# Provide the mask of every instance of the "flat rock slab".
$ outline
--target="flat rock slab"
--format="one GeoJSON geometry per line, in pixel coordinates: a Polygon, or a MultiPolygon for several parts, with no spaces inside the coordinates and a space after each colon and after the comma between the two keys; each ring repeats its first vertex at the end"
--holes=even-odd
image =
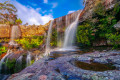
{"type": "Polygon", "coordinates": [[[67,55],[58,57],[58,58],[51,60],[49,60],[49,57],[45,57],[39,60],[32,65],[26,68],[22,71],[19,73],[14,74],[9,77],[8,80],[120,80],[120,51],[114,51],[100,52],[96,51],[98,52],[89,53],[80,55],[78,54],[67,55]],[[74,60],[76,60],[86,62],[90,62],[91,59],[94,62],[102,63],[103,64],[107,63],[111,63],[118,68],[114,69],[116,70],[99,71],[86,70],[79,68],[69,62],[74,60]]]}

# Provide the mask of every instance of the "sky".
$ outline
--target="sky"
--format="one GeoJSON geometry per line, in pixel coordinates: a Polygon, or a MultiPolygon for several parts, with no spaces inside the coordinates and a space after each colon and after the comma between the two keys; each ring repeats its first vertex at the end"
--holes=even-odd
{"type": "MultiPolygon", "coordinates": [[[[19,19],[20,18],[23,22],[23,24],[28,23],[30,25],[34,25],[32,24],[39,25],[41,25],[39,24],[43,25],[50,21],[51,20],[55,19],[56,18],[61,17],[65,15],[69,14],[81,9],[81,11],[84,7],[83,4],[83,0],[10,0],[12,4],[14,4],[18,11],[17,14],[19,19]]],[[[7,0],[5,0],[0,0],[0,2],[3,2],[7,0]]]]}

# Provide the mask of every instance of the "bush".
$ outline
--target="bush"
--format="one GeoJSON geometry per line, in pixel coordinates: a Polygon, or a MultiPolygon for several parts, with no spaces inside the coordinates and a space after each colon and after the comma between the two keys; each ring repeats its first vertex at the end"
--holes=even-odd
{"type": "Polygon", "coordinates": [[[44,37],[45,36],[34,36],[30,38],[25,38],[16,40],[17,43],[21,44],[23,48],[29,50],[27,49],[37,48],[41,45],[42,45],[44,37]]]}
{"type": "Polygon", "coordinates": [[[90,40],[94,39],[94,36],[91,35],[93,32],[91,28],[92,28],[90,24],[87,23],[79,26],[78,27],[77,32],[76,36],[77,34],[77,42],[88,45],[92,44],[90,42],[90,40]]]}
{"type": "Polygon", "coordinates": [[[16,24],[19,24],[17,25],[22,24],[22,20],[20,18],[16,20],[16,24]]]}
{"type": "Polygon", "coordinates": [[[109,45],[110,44],[114,46],[113,48],[118,48],[118,47],[120,44],[120,34],[116,33],[116,34],[109,33],[111,34],[106,34],[106,38],[110,41],[109,45]]]}
{"type": "Polygon", "coordinates": [[[110,44],[117,48],[120,44],[118,44],[120,40],[120,36],[119,31],[116,31],[116,29],[114,27],[115,24],[117,23],[120,11],[120,6],[117,6],[120,4],[116,4],[114,8],[115,9],[107,10],[103,7],[101,3],[99,4],[94,8],[92,18],[89,19],[84,21],[85,22],[80,23],[82,24],[78,26],[76,37],[77,37],[77,42],[80,43],[90,45],[94,42],[92,41],[95,41],[99,39],[106,39],[106,41],[110,41],[110,44]]]}
{"type": "Polygon", "coordinates": [[[6,53],[7,52],[7,48],[3,46],[0,46],[0,55],[2,55],[2,53],[6,53]]]}

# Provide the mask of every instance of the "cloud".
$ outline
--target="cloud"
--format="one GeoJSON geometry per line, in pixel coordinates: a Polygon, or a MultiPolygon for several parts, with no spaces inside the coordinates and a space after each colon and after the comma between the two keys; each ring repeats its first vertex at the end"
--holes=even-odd
{"type": "Polygon", "coordinates": [[[53,6],[51,7],[54,8],[59,4],[57,3],[52,3],[53,6]]]}
{"type": "Polygon", "coordinates": [[[44,14],[48,11],[46,10],[41,12],[43,13],[44,14]]]}
{"type": "Polygon", "coordinates": [[[36,8],[36,11],[39,12],[41,11],[41,8],[36,8]]]}
{"type": "Polygon", "coordinates": [[[68,14],[70,14],[76,11],[74,9],[73,11],[69,11],[68,14]]]}
{"type": "Polygon", "coordinates": [[[27,7],[15,1],[14,4],[18,10],[17,15],[18,15],[18,19],[19,17],[23,22],[24,25],[27,21],[29,25],[35,24],[36,25],[40,25],[40,24],[44,25],[45,23],[50,22],[48,21],[53,19],[53,16],[50,14],[42,16],[38,11],[41,10],[40,8],[34,9],[31,7],[27,7]]]}
{"type": "Polygon", "coordinates": [[[48,0],[44,0],[44,3],[48,3],[48,0]]]}

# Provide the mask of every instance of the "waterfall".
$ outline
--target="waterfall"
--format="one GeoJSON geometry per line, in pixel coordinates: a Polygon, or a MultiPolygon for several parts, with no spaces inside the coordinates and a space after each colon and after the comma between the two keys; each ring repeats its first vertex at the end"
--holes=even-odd
{"type": "Polygon", "coordinates": [[[0,64],[0,72],[2,70],[2,66],[5,61],[5,60],[10,53],[12,53],[12,50],[9,49],[7,52],[7,54],[1,59],[0,64]]]}
{"type": "MultiPolygon", "coordinates": [[[[18,26],[13,26],[11,32],[11,36],[9,44],[12,45],[17,45],[14,40],[20,37],[21,33],[20,34],[20,30],[18,26]]],[[[12,51],[11,49],[8,49],[7,54],[1,59],[0,64],[0,71],[2,69],[2,65],[9,54],[13,52],[12,51]]]]}
{"type": "Polygon", "coordinates": [[[14,40],[20,37],[21,35],[21,34],[20,30],[18,26],[13,26],[11,32],[11,38],[9,44],[12,45],[17,45],[14,40]]]}
{"type": "Polygon", "coordinates": [[[66,27],[69,26],[70,22],[69,17],[69,15],[66,15],[66,27]]]}
{"type": "Polygon", "coordinates": [[[50,40],[52,32],[52,28],[54,21],[55,20],[52,20],[49,27],[48,32],[46,45],[45,55],[48,55],[50,51],[50,40]]]}
{"type": "Polygon", "coordinates": [[[18,71],[22,69],[22,63],[23,55],[21,55],[16,61],[16,68],[18,71]]]}
{"type": "MultiPolygon", "coordinates": [[[[65,36],[63,48],[66,49],[73,49],[73,42],[75,42],[74,39],[75,41],[75,37],[76,29],[78,25],[79,18],[80,14],[78,10],[78,14],[77,17],[74,22],[71,23],[67,28],[65,32],[65,36]]],[[[75,12],[75,14],[76,14],[76,13],[75,12]]]]}
{"type": "Polygon", "coordinates": [[[29,51],[26,59],[26,66],[30,66],[31,64],[31,53],[29,51]]]}

